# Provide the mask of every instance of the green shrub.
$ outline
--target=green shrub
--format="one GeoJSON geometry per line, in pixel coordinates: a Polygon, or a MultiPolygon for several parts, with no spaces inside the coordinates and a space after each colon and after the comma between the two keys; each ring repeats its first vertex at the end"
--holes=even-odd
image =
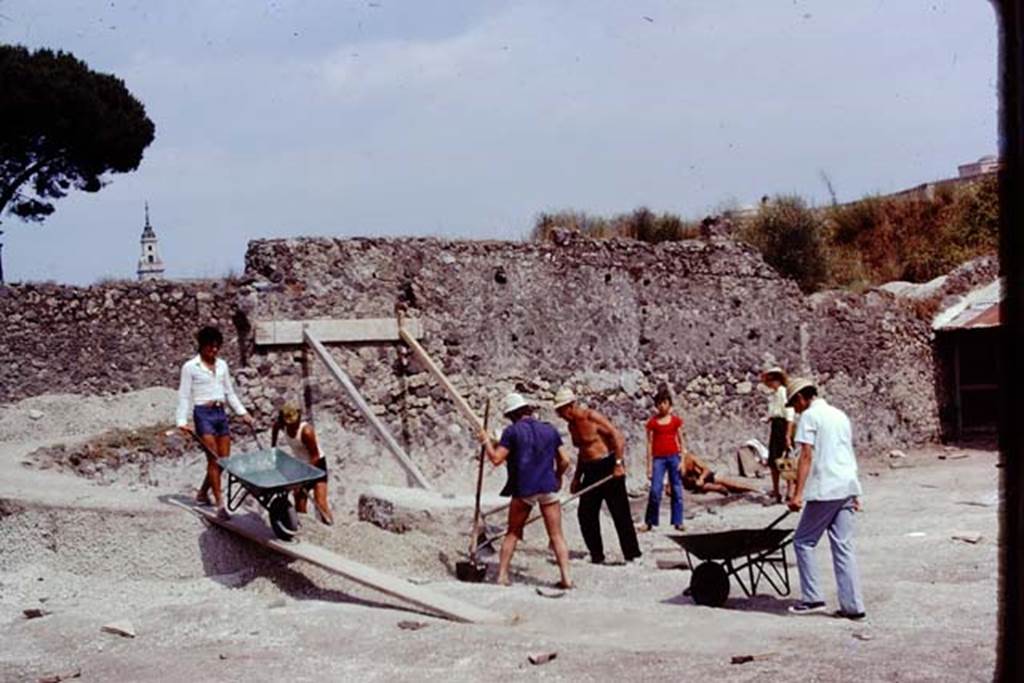
{"type": "Polygon", "coordinates": [[[824,229],[822,221],[815,211],[811,210],[801,198],[794,196],[777,196],[773,201],[763,204],[756,217],[744,226],[740,236],[759,250],[766,262],[783,275],[795,280],[804,292],[817,291],[826,281],[828,274],[828,255],[823,237],[824,229]]]}

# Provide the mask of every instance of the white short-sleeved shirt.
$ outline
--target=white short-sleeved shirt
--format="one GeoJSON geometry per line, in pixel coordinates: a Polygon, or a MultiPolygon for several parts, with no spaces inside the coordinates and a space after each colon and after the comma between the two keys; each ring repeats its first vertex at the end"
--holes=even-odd
{"type": "Polygon", "coordinates": [[[804,487],[803,494],[804,501],[829,500],[838,500],[861,495],[862,491],[858,476],[858,468],[852,444],[852,430],[850,421],[844,412],[828,404],[823,398],[815,398],[808,409],[801,414],[797,426],[795,441],[799,444],[809,444],[813,449],[812,466],[804,487]]]}
{"type": "Polygon", "coordinates": [[[793,408],[787,406],[787,392],[785,387],[779,386],[769,395],[768,402],[768,418],[783,418],[792,423],[795,418],[795,412],[793,408]]]}

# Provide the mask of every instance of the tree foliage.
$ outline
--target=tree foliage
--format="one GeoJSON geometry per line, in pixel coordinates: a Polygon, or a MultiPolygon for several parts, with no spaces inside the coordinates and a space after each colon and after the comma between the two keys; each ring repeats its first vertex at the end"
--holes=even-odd
{"type": "Polygon", "coordinates": [[[130,172],[138,167],[145,149],[154,139],[154,127],[143,106],[127,89],[122,80],[112,75],[94,72],[84,62],[65,52],[42,49],[32,52],[21,46],[0,45],[0,142],[0,217],[5,211],[28,221],[40,221],[54,212],[53,200],[64,197],[72,189],[97,193],[106,183],[105,174],[130,172]]]}
{"type": "Polygon", "coordinates": [[[757,215],[744,228],[741,236],[760,251],[766,262],[785,276],[795,280],[804,292],[814,292],[824,284],[828,276],[828,262],[822,222],[818,216],[801,198],[794,196],[780,196],[762,205],[757,215]]]}

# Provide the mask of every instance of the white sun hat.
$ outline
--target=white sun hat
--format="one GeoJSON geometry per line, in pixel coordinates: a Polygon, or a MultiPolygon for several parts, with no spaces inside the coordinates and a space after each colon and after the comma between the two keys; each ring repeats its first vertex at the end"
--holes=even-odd
{"type": "Polygon", "coordinates": [[[554,399],[554,408],[557,409],[563,406],[567,405],[576,401],[576,396],[572,389],[566,386],[559,389],[556,393],[554,399]]]}
{"type": "Polygon", "coordinates": [[[503,415],[507,415],[524,407],[530,406],[530,403],[520,394],[516,392],[511,392],[504,397],[503,415]]]}

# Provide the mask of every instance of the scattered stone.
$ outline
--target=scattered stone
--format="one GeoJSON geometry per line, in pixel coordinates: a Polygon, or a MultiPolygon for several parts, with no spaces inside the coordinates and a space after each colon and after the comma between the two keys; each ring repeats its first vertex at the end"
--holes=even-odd
{"type": "Polygon", "coordinates": [[[409,620],[405,620],[398,622],[397,627],[403,630],[407,630],[414,631],[419,630],[428,626],[426,622],[415,621],[409,620]]]}
{"type": "Polygon", "coordinates": [[[540,596],[548,598],[561,598],[566,594],[566,590],[556,590],[546,589],[539,586],[535,588],[535,592],[540,596]]]}
{"type": "Polygon", "coordinates": [[[547,652],[545,653],[539,653],[531,654],[527,657],[529,662],[534,665],[539,665],[547,663],[553,660],[557,657],[557,652],[547,652]]]}
{"type": "Polygon", "coordinates": [[[910,532],[905,534],[905,537],[916,538],[925,537],[927,534],[924,532],[910,532]]]}
{"type": "Polygon", "coordinates": [[[70,670],[70,671],[52,674],[40,677],[37,683],[56,683],[81,677],[81,668],[70,670]]]}
{"type": "Polygon", "coordinates": [[[23,610],[23,614],[26,619],[34,619],[43,617],[52,613],[48,611],[40,608],[29,608],[23,610]]]}
{"type": "Polygon", "coordinates": [[[906,462],[896,461],[892,461],[888,463],[890,469],[903,469],[914,468],[915,465],[906,462]]]}
{"type": "Polygon", "coordinates": [[[660,570],[682,570],[689,569],[689,565],[685,559],[656,559],[656,568],[660,570]]]}
{"type": "Polygon", "coordinates": [[[970,531],[959,531],[961,532],[956,532],[950,537],[954,540],[958,540],[971,544],[978,544],[983,538],[981,533],[970,531]]]}
{"type": "Polygon", "coordinates": [[[30,409],[28,413],[29,418],[33,420],[39,420],[46,416],[42,411],[35,409],[30,409]]]}
{"type": "Polygon", "coordinates": [[[873,639],[873,637],[871,634],[860,632],[853,632],[853,637],[859,640],[865,641],[869,641],[873,639]]]}
{"type": "Polygon", "coordinates": [[[113,634],[122,636],[128,638],[136,638],[136,632],[132,623],[128,620],[120,620],[118,621],[112,622],[101,627],[102,631],[113,634]]]}
{"type": "Polygon", "coordinates": [[[889,451],[889,457],[895,459],[899,459],[906,458],[906,453],[901,450],[895,449],[889,451]]]}
{"type": "Polygon", "coordinates": [[[220,653],[218,656],[220,660],[227,660],[229,656],[223,653],[220,653]]]}
{"type": "Polygon", "coordinates": [[[280,597],[270,601],[267,605],[267,609],[277,609],[285,607],[287,605],[287,601],[283,598],[280,597]]]}
{"type": "Polygon", "coordinates": [[[764,654],[742,655],[736,655],[731,658],[731,664],[743,664],[755,661],[759,661],[773,657],[776,653],[762,653],[764,654]]]}

